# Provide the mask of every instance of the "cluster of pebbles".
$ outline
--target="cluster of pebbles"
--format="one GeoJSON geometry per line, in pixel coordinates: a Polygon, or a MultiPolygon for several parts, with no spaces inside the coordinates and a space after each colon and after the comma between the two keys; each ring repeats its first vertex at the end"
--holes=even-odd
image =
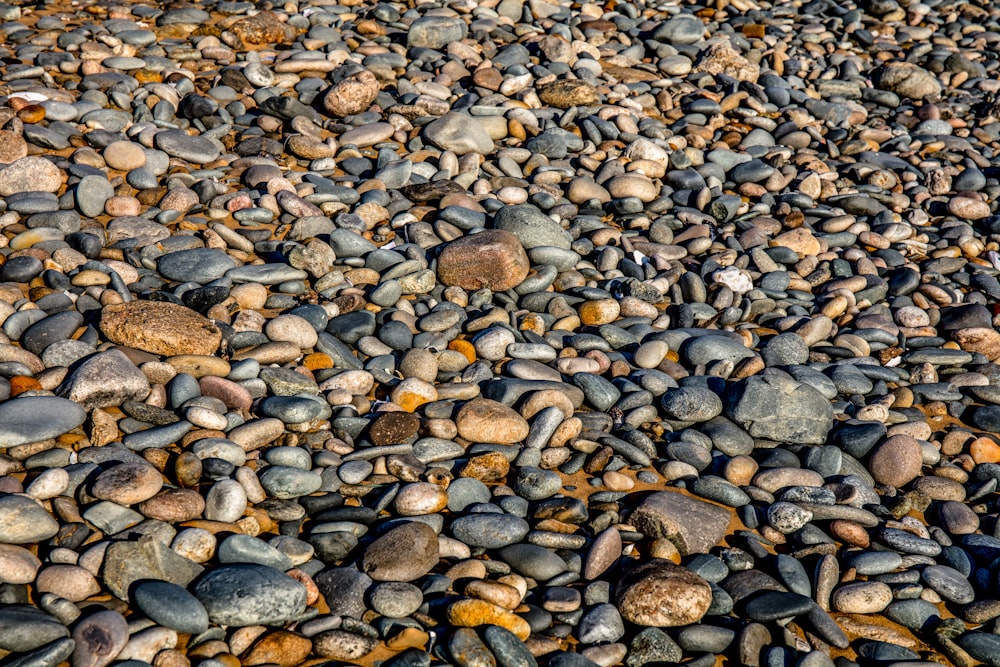
{"type": "Polygon", "coordinates": [[[741,664],[748,667],[1000,664],[1000,309],[1000,7],[988,0],[624,1],[601,4],[546,0],[204,2],[134,4],[61,2],[0,6],[0,567],[0,663],[5,667],[238,667],[352,663],[390,667],[566,667],[741,664]]]}

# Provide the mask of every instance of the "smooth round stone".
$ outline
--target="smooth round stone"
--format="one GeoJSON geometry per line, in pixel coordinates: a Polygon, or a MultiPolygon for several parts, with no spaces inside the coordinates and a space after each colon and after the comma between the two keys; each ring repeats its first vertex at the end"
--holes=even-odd
{"type": "Polygon", "coordinates": [[[433,529],[425,524],[417,522],[407,522],[389,531],[370,544],[365,551],[362,561],[363,571],[374,581],[398,581],[409,582],[427,574],[438,562],[438,539],[433,529]]]}
{"type": "Polygon", "coordinates": [[[644,343],[637,348],[634,354],[634,362],[637,367],[646,369],[655,368],[661,363],[669,351],[669,344],[665,341],[650,341],[644,343]]]}
{"type": "Polygon", "coordinates": [[[212,623],[237,627],[256,625],[281,625],[301,615],[306,607],[306,588],[298,581],[273,568],[255,564],[230,564],[217,567],[207,572],[192,588],[195,596],[204,606],[212,623]]]}
{"type": "Polygon", "coordinates": [[[616,605],[625,620],[640,625],[659,627],[672,627],[689,625],[698,622],[708,611],[712,603],[712,590],[708,582],[689,570],[662,559],[652,559],[628,571],[617,586],[616,605]]]}
{"type": "Polygon", "coordinates": [[[525,249],[529,250],[541,246],[549,246],[569,250],[571,245],[571,237],[560,225],[532,204],[521,204],[502,208],[494,214],[493,228],[510,232],[520,240],[525,249]]]}
{"type": "MultiPolygon", "coordinates": [[[[448,488],[448,509],[453,512],[460,512],[470,505],[478,503],[485,503],[490,501],[491,493],[488,486],[478,479],[472,478],[459,478],[451,482],[448,488]]],[[[451,528],[454,532],[454,521],[451,528]]]]}
{"type": "Polygon", "coordinates": [[[832,605],[838,611],[844,613],[851,613],[866,614],[882,612],[893,600],[892,589],[886,584],[879,582],[858,582],[844,585],[835,590],[831,598],[832,605]]]}
{"type": "Polygon", "coordinates": [[[497,549],[522,541],[529,531],[529,523],[520,517],[507,514],[488,513],[464,515],[452,521],[451,526],[452,535],[457,539],[470,546],[491,549],[497,549]]]}
{"type": "Polygon", "coordinates": [[[585,644],[595,644],[617,641],[623,637],[625,633],[624,623],[618,610],[613,604],[605,603],[595,606],[585,613],[581,619],[576,634],[580,641],[585,644]]]}
{"type": "MultiPolygon", "coordinates": [[[[59,529],[59,525],[45,509],[33,499],[23,496],[11,494],[0,496],[0,544],[28,544],[41,542],[55,536],[59,529]]],[[[10,405],[10,401],[0,408],[10,405]]]]}
{"type": "Polygon", "coordinates": [[[161,474],[152,466],[146,463],[134,462],[123,462],[101,473],[94,482],[92,492],[95,497],[114,502],[126,506],[138,503],[151,498],[159,492],[162,487],[163,481],[161,474]]]}
{"type": "Polygon", "coordinates": [[[498,657],[498,666],[503,667],[537,667],[537,662],[523,641],[505,628],[495,625],[487,625],[482,631],[482,637],[484,642],[494,655],[498,657]]]}
{"type": "Polygon", "coordinates": [[[281,499],[290,499],[308,495],[317,491],[322,485],[322,477],[317,473],[295,467],[276,465],[271,465],[259,474],[260,484],[267,492],[269,496],[281,499]]]}
{"type": "Polygon", "coordinates": [[[943,565],[931,565],[922,570],[921,577],[926,584],[945,600],[959,604],[968,604],[975,600],[975,592],[969,579],[953,568],[943,565]]]}
{"type": "Polygon", "coordinates": [[[176,157],[195,164],[208,164],[218,159],[220,151],[216,144],[208,139],[198,136],[192,136],[180,130],[164,130],[154,135],[154,142],[157,148],[172,157],[176,157]]]}
{"type": "Polygon", "coordinates": [[[221,250],[209,248],[195,248],[188,250],[168,253],[159,257],[157,261],[157,269],[160,274],[172,280],[183,282],[193,282],[204,284],[220,278],[236,265],[235,260],[221,250]]]}
{"type": "Polygon", "coordinates": [[[270,320],[265,326],[264,331],[272,341],[285,341],[293,343],[299,347],[305,349],[313,348],[317,344],[318,336],[316,330],[307,320],[296,315],[284,314],[270,320]]]}
{"type": "Polygon", "coordinates": [[[562,489],[562,479],[557,472],[529,466],[523,466],[519,469],[514,485],[515,490],[519,496],[530,500],[539,500],[553,496],[562,489]]]}
{"type": "Polygon", "coordinates": [[[889,605],[884,612],[887,618],[908,628],[916,630],[921,630],[939,621],[940,615],[939,611],[935,605],[923,599],[910,599],[908,600],[898,600],[889,605]]]}
{"type": "Polygon", "coordinates": [[[507,546],[500,550],[500,556],[503,561],[509,564],[514,571],[539,581],[545,581],[557,576],[566,570],[566,562],[555,553],[547,549],[536,545],[520,543],[507,546]]]}
{"type": "Polygon", "coordinates": [[[119,612],[111,610],[103,610],[86,616],[74,627],[72,638],[76,645],[73,655],[73,659],[83,664],[104,664],[110,660],[109,656],[119,655],[129,640],[129,624],[119,612]]]}
{"type": "Polygon", "coordinates": [[[180,586],[166,581],[156,580],[146,580],[137,584],[131,594],[132,600],[145,615],[160,625],[184,633],[199,634],[207,630],[209,622],[208,613],[196,597],[180,586]]]}
{"type": "Polygon", "coordinates": [[[661,399],[661,404],[666,418],[689,422],[704,422],[718,416],[722,411],[722,401],[715,392],[705,387],[680,387],[682,388],[667,390],[661,399]]]}
{"type": "Polygon", "coordinates": [[[374,586],[368,591],[369,603],[372,609],[381,615],[392,618],[404,618],[416,612],[423,602],[423,593],[417,586],[404,582],[385,582],[374,586]]]}
{"type": "Polygon", "coordinates": [[[863,552],[850,555],[846,560],[846,564],[857,571],[858,575],[871,576],[892,572],[903,565],[903,557],[895,552],[886,551],[878,552],[863,552]]]}
{"type": "Polygon", "coordinates": [[[146,163],[146,150],[142,145],[129,141],[116,141],[108,145],[103,152],[103,156],[107,165],[113,169],[124,171],[129,171],[144,167],[146,163]]]}
{"type": "Polygon", "coordinates": [[[0,544],[0,583],[19,584],[28,584],[33,582],[42,562],[33,554],[25,548],[9,544],[0,544]]]}
{"type": "Polygon", "coordinates": [[[955,642],[965,651],[974,658],[994,667],[1000,666],[1000,635],[990,634],[982,632],[968,632],[956,638],[955,642]]]}
{"type": "Polygon", "coordinates": [[[211,520],[223,522],[234,522],[242,516],[247,506],[247,495],[242,485],[234,479],[224,479],[215,483],[206,495],[205,518],[211,520]]]}
{"type": "Polygon", "coordinates": [[[82,215],[92,218],[103,214],[106,202],[115,195],[115,190],[107,178],[95,175],[83,177],[77,186],[75,193],[77,207],[82,215]]]}

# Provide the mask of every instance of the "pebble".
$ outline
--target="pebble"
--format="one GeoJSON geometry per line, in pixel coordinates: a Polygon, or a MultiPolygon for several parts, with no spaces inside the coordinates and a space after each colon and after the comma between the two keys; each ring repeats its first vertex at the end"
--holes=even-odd
{"type": "Polygon", "coordinates": [[[0,118],[0,583],[0,647],[10,665],[301,665],[324,661],[428,667],[434,661],[491,667],[672,663],[811,664],[887,662],[996,662],[990,570],[1000,550],[992,534],[1000,456],[994,303],[1000,296],[995,155],[998,149],[993,7],[865,2],[845,13],[821,2],[802,9],[747,2],[677,6],[505,0],[497,3],[285,5],[259,10],[242,1],[185,6],[0,6],[6,40],[0,118]]]}

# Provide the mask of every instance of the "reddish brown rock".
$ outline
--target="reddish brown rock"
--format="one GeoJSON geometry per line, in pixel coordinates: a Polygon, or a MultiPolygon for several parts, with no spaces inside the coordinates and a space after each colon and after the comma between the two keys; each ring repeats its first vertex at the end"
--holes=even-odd
{"type": "Polygon", "coordinates": [[[133,301],[128,303],[107,305],[101,313],[100,329],[111,342],[160,355],[197,354],[210,355],[217,350],[222,338],[221,331],[210,321],[189,308],[167,302],[143,301],[133,301]]]}
{"type": "Polygon", "coordinates": [[[626,574],[617,587],[617,605],[624,619],[638,625],[660,627],[673,627],[689,625],[698,621],[705,615],[712,601],[712,592],[708,583],[690,570],[662,559],[653,559],[634,568],[626,574]]]}
{"type": "Polygon", "coordinates": [[[241,664],[246,667],[252,667],[256,665],[275,664],[281,667],[293,667],[303,662],[309,655],[312,649],[312,642],[306,637],[284,630],[277,630],[267,634],[256,642],[242,657],[241,664]]]}
{"type": "Polygon", "coordinates": [[[871,456],[869,463],[869,471],[878,483],[899,488],[907,484],[920,474],[922,463],[922,453],[920,445],[916,439],[908,435],[900,434],[889,437],[877,447],[871,456]]]}
{"type": "Polygon", "coordinates": [[[197,492],[190,489],[177,488],[167,490],[140,503],[138,509],[143,515],[151,519],[169,522],[179,522],[191,520],[201,516],[205,507],[204,498],[197,492]]]}
{"type": "Polygon", "coordinates": [[[342,117],[357,114],[366,110],[375,100],[380,90],[379,82],[371,71],[362,70],[334,76],[334,85],[326,94],[323,100],[323,105],[327,112],[336,117],[342,117]]]}
{"type": "Polygon", "coordinates": [[[488,289],[499,291],[510,289],[521,283],[528,275],[530,261],[522,245],[514,234],[501,230],[489,230],[460,238],[447,245],[438,257],[438,276],[443,283],[450,286],[458,286],[468,290],[488,289]]]}

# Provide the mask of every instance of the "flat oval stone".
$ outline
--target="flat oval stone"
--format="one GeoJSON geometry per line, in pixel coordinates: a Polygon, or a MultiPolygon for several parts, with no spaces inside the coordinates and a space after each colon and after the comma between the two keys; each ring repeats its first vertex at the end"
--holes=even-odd
{"type": "Polygon", "coordinates": [[[132,599],[144,614],[162,626],[184,633],[198,634],[207,630],[209,623],[207,611],[196,597],[180,586],[169,582],[156,580],[149,580],[138,583],[132,593],[132,599]]]}
{"type": "Polygon", "coordinates": [[[0,406],[0,447],[7,448],[57,437],[62,435],[82,424],[86,417],[86,411],[75,403],[63,398],[51,396],[26,396],[3,402],[0,406]],[[38,415],[46,415],[45,420],[39,420],[38,415]]]}
{"type": "Polygon", "coordinates": [[[306,588],[298,581],[273,568],[255,564],[229,564],[211,570],[195,584],[192,592],[205,608],[211,621],[218,624],[239,627],[258,625],[281,625],[301,615],[306,608],[306,588]]]}
{"type": "Polygon", "coordinates": [[[498,549],[519,542],[527,535],[529,528],[528,522],[519,517],[507,514],[489,513],[467,515],[453,520],[451,524],[452,535],[457,539],[470,546],[492,549],[498,549]]]}
{"type": "Polygon", "coordinates": [[[157,260],[157,269],[160,274],[172,280],[180,282],[193,282],[204,284],[220,278],[228,271],[236,266],[236,261],[222,250],[207,248],[196,248],[163,254],[157,260]]]}
{"type": "Polygon", "coordinates": [[[28,652],[69,635],[69,629],[52,616],[32,606],[19,604],[0,605],[0,648],[15,652],[28,652]]]}
{"type": "Polygon", "coordinates": [[[220,151],[216,144],[204,137],[192,136],[181,130],[165,130],[157,133],[154,137],[155,146],[172,157],[176,157],[195,164],[208,164],[218,159],[220,151]]]}
{"type": "MultiPolygon", "coordinates": [[[[29,497],[10,494],[0,496],[0,544],[27,544],[41,542],[55,536],[59,529],[59,525],[53,517],[37,502],[29,497]]],[[[0,409],[10,404],[6,403],[0,409]]]]}

